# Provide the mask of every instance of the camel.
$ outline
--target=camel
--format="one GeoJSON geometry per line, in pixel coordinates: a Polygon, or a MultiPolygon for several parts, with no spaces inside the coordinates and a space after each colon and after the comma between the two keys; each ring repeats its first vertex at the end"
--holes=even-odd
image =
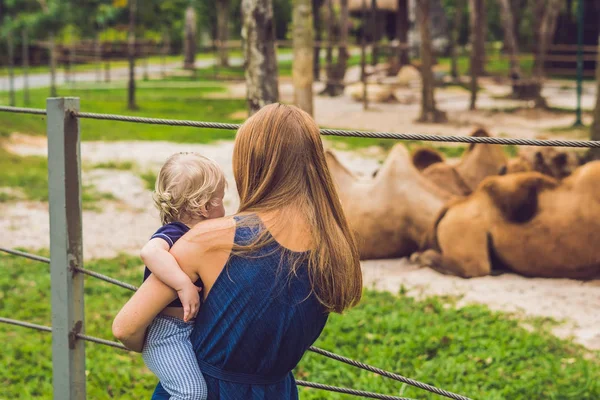
{"type": "Polygon", "coordinates": [[[451,194],[437,187],[423,177],[412,164],[408,151],[402,144],[395,144],[376,177],[359,179],[343,165],[339,161],[335,154],[329,150],[326,153],[327,162],[338,192],[339,197],[351,228],[356,234],[362,259],[390,258],[408,256],[417,250],[437,214],[447,201],[453,197],[451,194]]]}
{"type": "Polygon", "coordinates": [[[584,164],[584,159],[578,152],[570,151],[558,150],[552,147],[538,147],[528,146],[526,147],[521,147],[516,158],[509,160],[505,168],[501,169],[500,174],[514,173],[519,172],[536,171],[558,179],[562,179],[570,175],[575,169],[584,164]]]}
{"type": "Polygon", "coordinates": [[[556,278],[590,279],[600,277],[600,249],[594,246],[600,241],[600,161],[584,164],[566,178],[559,180],[537,172],[526,172],[486,178],[475,192],[467,198],[452,201],[442,209],[421,247],[428,250],[414,258],[440,272],[467,278],[489,275],[500,269],[512,271],[526,276],[556,278]]]}
{"type": "Polygon", "coordinates": [[[466,196],[471,193],[471,190],[464,180],[459,174],[454,166],[445,163],[445,159],[438,151],[428,148],[419,148],[413,153],[412,158],[413,165],[420,171],[423,176],[437,186],[451,193],[456,196],[466,196]]]}
{"type": "MultiPolygon", "coordinates": [[[[424,176],[438,186],[458,196],[466,196],[473,192],[483,179],[489,176],[498,174],[508,162],[500,146],[485,144],[471,144],[458,163],[454,165],[446,163],[441,153],[429,148],[420,148],[415,151],[412,156],[413,163],[417,169],[421,171],[424,176]]],[[[469,136],[478,137],[487,137],[491,136],[483,129],[477,129],[469,136]]]]}

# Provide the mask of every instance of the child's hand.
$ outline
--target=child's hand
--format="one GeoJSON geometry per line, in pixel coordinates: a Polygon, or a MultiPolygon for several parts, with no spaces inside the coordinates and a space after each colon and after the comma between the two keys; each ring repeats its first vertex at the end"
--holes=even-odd
{"type": "Polygon", "coordinates": [[[186,322],[194,318],[197,314],[199,310],[200,299],[199,298],[199,292],[203,289],[196,286],[189,280],[189,284],[184,285],[181,289],[177,291],[178,296],[183,306],[184,312],[184,316],[183,320],[186,322]]]}

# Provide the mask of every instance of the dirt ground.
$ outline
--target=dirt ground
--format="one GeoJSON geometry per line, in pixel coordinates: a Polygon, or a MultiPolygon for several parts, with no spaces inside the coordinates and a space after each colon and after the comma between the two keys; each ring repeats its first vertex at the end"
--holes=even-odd
{"type": "MultiPolygon", "coordinates": [[[[451,295],[460,297],[459,304],[480,303],[495,309],[530,316],[551,317],[563,322],[555,331],[558,336],[569,337],[591,349],[600,349],[600,281],[585,282],[563,279],[531,279],[512,274],[466,280],[442,275],[428,268],[422,268],[406,259],[363,261],[364,286],[397,292],[403,287],[411,296],[451,295]]],[[[134,165],[133,170],[83,169],[83,184],[92,184],[101,192],[111,193],[117,200],[104,202],[100,211],[84,211],[83,220],[85,259],[111,257],[123,252],[136,254],[159,223],[157,213],[152,206],[151,195],[140,176],[144,172],[157,170],[168,156],[179,151],[196,151],[213,158],[224,168],[229,184],[224,201],[229,214],[236,212],[238,202],[231,166],[232,142],[222,142],[205,145],[180,144],[168,142],[86,142],[82,143],[83,165],[129,161],[134,165]]],[[[375,104],[367,111],[362,111],[362,105],[345,96],[336,98],[315,97],[315,116],[318,124],[329,127],[457,135],[469,133],[475,125],[483,125],[496,135],[535,137],[554,127],[567,126],[573,123],[573,115],[528,110],[510,113],[500,113],[487,110],[467,112],[463,102],[468,100],[468,93],[455,90],[438,94],[438,105],[450,112],[451,120],[448,125],[426,125],[413,123],[418,111],[418,104],[375,104]]],[[[48,206],[44,203],[21,201],[14,203],[0,203],[0,231],[6,232],[1,241],[2,246],[46,250],[49,246],[48,206]]],[[[337,150],[342,162],[357,173],[368,175],[376,168],[384,154],[377,148],[368,148],[355,152],[337,150]]],[[[9,150],[19,155],[46,155],[45,138],[14,134],[6,145],[9,150]]],[[[292,93],[290,83],[282,83],[281,100],[288,101],[292,93]]],[[[497,107],[490,93],[481,96],[482,109],[489,102],[489,109],[497,107]]],[[[230,96],[244,96],[243,84],[230,86],[230,96]]],[[[569,133],[557,133],[554,137],[569,137],[569,133]]]]}

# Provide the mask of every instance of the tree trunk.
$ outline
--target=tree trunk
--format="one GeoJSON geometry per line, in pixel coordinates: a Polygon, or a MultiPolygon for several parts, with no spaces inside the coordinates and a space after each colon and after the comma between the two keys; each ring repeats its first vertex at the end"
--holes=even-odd
{"type": "Polygon", "coordinates": [[[216,0],[217,20],[217,41],[219,48],[219,66],[224,67],[229,66],[228,45],[229,21],[229,0],[216,0]]]}
{"type": "Polygon", "coordinates": [[[451,64],[451,75],[455,82],[459,80],[458,61],[458,44],[460,28],[462,20],[462,11],[466,3],[466,0],[457,0],[455,4],[453,18],[450,35],[450,42],[451,64]]]}
{"type": "Polygon", "coordinates": [[[434,91],[434,80],[432,68],[432,46],[430,32],[430,0],[416,0],[417,6],[417,16],[421,39],[420,49],[421,57],[422,96],[421,101],[421,115],[417,121],[420,122],[442,122],[446,121],[445,113],[437,110],[435,102],[434,91]]]}
{"type": "Polygon", "coordinates": [[[371,0],[371,17],[370,24],[371,46],[371,65],[375,67],[378,63],[379,57],[379,28],[382,24],[378,22],[378,11],[377,0],[371,0]]]}
{"type": "Polygon", "coordinates": [[[481,65],[480,61],[481,55],[481,48],[479,44],[478,36],[481,35],[481,15],[480,13],[482,0],[469,0],[470,15],[470,41],[471,45],[470,58],[470,69],[471,79],[470,88],[471,92],[470,105],[470,109],[472,110],[476,109],[476,105],[478,86],[478,77],[481,72],[481,65]]]}
{"type": "Polygon", "coordinates": [[[479,43],[481,56],[479,68],[480,76],[484,76],[487,75],[486,67],[487,59],[486,46],[488,34],[487,3],[485,3],[489,0],[482,0],[482,3],[480,15],[481,31],[481,35],[479,43]]]}
{"type": "Polygon", "coordinates": [[[29,93],[29,80],[28,76],[29,70],[29,43],[28,32],[25,27],[22,32],[22,56],[23,78],[23,84],[24,104],[28,106],[30,102],[29,93]]]}
{"type": "Polygon", "coordinates": [[[194,70],[195,66],[196,42],[196,14],[195,10],[191,5],[186,9],[185,16],[185,21],[184,56],[184,69],[194,70]]]}
{"type": "Polygon", "coordinates": [[[56,84],[56,55],[54,35],[52,32],[49,37],[49,42],[50,74],[50,97],[57,97],[56,84]]]}
{"type": "MultiPolygon", "coordinates": [[[[590,140],[600,141],[600,36],[599,34],[598,49],[596,65],[596,103],[595,108],[593,114],[593,121],[590,130],[590,140]]],[[[600,160],[600,148],[594,148],[589,150],[588,155],[589,160],[600,160]]]]}
{"type": "Polygon", "coordinates": [[[484,8],[485,6],[485,0],[469,0],[470,33],[471,55],[471,61],[472,65],[471,70],[478,76],[483,75],[485,70],[484,66],[485,64],[485,28],[484,30],[485,22],[483,19],[485,14],[484,8]]]}
{"type": "Polygon", "coordinates": [[[129,23],[128,46],[129,75],[128,90],[128,109],[133,110],[137,109],[135,97],[135,68],[136,48],[135,25],[135,18],[137,10],[137,0],[129,0],[129,23]]]}
{"type": "Polygon", "coordinates": [[[410,63],[408,51],[406,47],[402,47],[408,45],[408,34],[410,26],[409,18],[408,5],[408,0],[398,0],[397,22],[396,25],[396,37],[399,42],[400,47],[398,52],[399,60],[399,67],[407,65],[410,63]]]}
{"type": "Polygon", "coordinates": [[[366,0],[362,0],[361,15],[361,21],[363,28],[361,31],[360,46],[361,44],[361,58],[360,62],[361,68],[361,72],[362,92],[363,110],[368,110],[368,95],[367,91],[368,85],[367,86],[366,67],[366,37],[367,13],[366,0]]]}
{"type": "Polygon", "coordinates": [[[70,75],[70,80],[73,85],[75,85],[76,77],[76,73],[75,69],[76,65],[76,44],[73,44],[71,48],[69,53],[70,75]]]}
{"type": "Polygon", "coordinates": [[[513,19],[513,25],[514,29],[513,34],[515,38],[515,43],[521,43],[521,39],[520,30],[522,18],[525,13],[525,8],[526,10],[528,0],[510,0],[511,7],[513,19]]]}
{"type": "MultiPolygon", "coordinates": [[[[534,55],[537,54],[540,41],[540,29],[542,21],[544,17],[545,8],[545,4],[547,0],[530,0],[534,3],[531,4],[532,14],[533,36],[533,49],[534,55]]],[[[537,57],[534,57],[534,67],[533,65],[534,72],[537,68],[537,57]]]]}
{"type": "Polygon", "coordinates": [[[327,2],[326,15],[327,27],[328,25],[327,36],[326,65],[327,83],[329,85],[329,71],[331,70],[333,61],[333,54],[334,32],[334,17],[333,0],[326,0],[327,2]]]}
{"type": "Polygon", "coordinates": [[[168,32],[165,32],[163,36],[162,60],[161,70],[161,74],[163,79],[166,78],[166,58],[170,53],[170,36],[168,32]]]}
{"type": "Polygon", "coordinates": [[[247,88],[247,100],[250,116],[258,111],[261,107],[278,101],[278,70],[275,41],[275,26],[273,18],[272,0],[242,0],[241,6],[242,14],[242,38],[245,63],[245,77],[247,88]]]}
{"type": "Polygon", "coordinates": [[[8,32],[7,36],[8,58],[9,85],[9,105],[13,107],[16,105],[15,93],[14,78],[14,42],[12,32],[8,32]]]}
{"type": "Polygon", "coordinates": [[[105,67],[104,72],[105,70],[105,79],[104,79],[107,83],[111,81],[110,66],[110,61],[111,60],[107,59],[104,66],[105,67]]]}
{"type": "Polygon", "coordinates": [[[320,80],[320,57],[321,51],[322,31],[322,27],[320,15],[320,9],[324,0],[312,0],[313,25],[313,29],[315,33],[315,37],[316,43],[314,47],[313,60],[313,70],[314,80],[316,81],[320,80]]]}
{"type": "Polygon", "coordinates": [[[149,80],[149,75],[148,56],[149,50],[148,52],[147,44],[144,44],[142,47],[143,67],[143,78],[144,82],[149,80]]]}
{"type": "MultiPolygon", "coordinates": [[[[325,88],[320,94],[327,94],[330,96],[338,96],[342,94],[344,90],[344,77],[347,69],[348,53],[348,27],[349,17],[348,0],[340,0],[340,17],[339,28],[340,32],[339,39],[338,56],[336,64],[332,64],[330,60],[331,56],[328,49],[327,83],[325,88]]],[[[330,0],[330,10],[329,12],[333,14],[332,7],[332,1],[330,0]]],[[[331,26],[334,23],[330,23],[330,41],[332,35],[331,26]]],[[[333,20],[333,15],[331,15],[331,20],[333,20]]]]}
{"type": "Polygon", "coordinates": [[[312,13],[312,0],[293,0],[293,17],[292,21],[293,25],[293,72],[294,94],[294,103],[299,107],[311,115],[313,114],[313,59],[314,55],[312,13]]]}
{"type": "Polygon", "coordinates": [[[521,73],[519,59],[519,51],[518,44],[515,37],[515,32],[513,12],[511,6],[510,0],[499,0],[501,12],[501,19],[504,32],[504,43],[509,54],[510,64],[510,73],[511,79],[516,80],[520,79],[521,73]]]}
{"type": "Polygon", "coordinates": [[[94,43],[95,53],[96,81],[97,83],[101,82],[102,52],[101,44],[99,34],[96,34],[96,35],[94,43]]]}
{"type": "Polygon", "coordinates": [[[553,38],[556,25],[556,20],[560,11],[562,3],[562,0],[548,0],[546,7],[544,10],[542,19],[539,25],[538,41],[535,56],[535,71],[534,75],[538,81],[539,85],[539,89],[535,103],[537,107],[546,107],[546,102],[541,93],[542,93],[543,82],[545,78],[545,61],[548,47],[553,38]]]}

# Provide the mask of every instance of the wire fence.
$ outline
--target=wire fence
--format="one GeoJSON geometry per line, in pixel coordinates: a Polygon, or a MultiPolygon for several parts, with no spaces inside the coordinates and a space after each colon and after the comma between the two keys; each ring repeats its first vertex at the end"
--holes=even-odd
{"type": "MultiPolygon", "coordinates": [[[[458,400],[470,400],[469,398],[443,390],[433,386],[354,360],[319,348],[311,345],[308,350],[312,352],[337,361],[407,384],[446,397],[458,400]]],[[[301,381],[297,381],[298,385],[369,398],[382,399],[405,400],[411,400],[405,398],[385,395],[364,391],[332,386],[311,382],[301,381]]],[[[82,268],[74,268],[74,270],[103,281],[132,291],[138,290],[135,286],[96,272],[82,268]]],[[[76,337],[83,340],[112,347],[122,350],[129,351],[126,347],[117,342],[77,333],[76,337]]],[[[0,323],[10,324],[27,328],[48,332],[53,332],[51,327],[0,317],[0,323]]],[[[0,247],[0,251],[13,255],[23,257],[34,260],[49,263],[50,259],[11,249],[0,247]]]]}
{"type": "MultiPolygon", "coordinates": [[[[134,292],[138,287],[100,273],[83,268],[81,238],[81,202],[80,181],[81,165],[79,151],[79,123],[74,123],[80,118],[163,125],[236,130],[240,125],[236,124],[164,119],[79,112],[79,99],[48,99],[48,110],[0,106],[0,112],[8,112],[38,115],[47,115],[51,237],[51,259],[19,250],[0,247],[1,252],[49,264],[52,278],[52,327],[0,317],[0,323],[53,333],[53,370],[62,368],[70,362],[85,361],[82,342],[91,342],[127,351],[123,344],[81,333],[83,321],[83,274],[134,292]]],[[[445,136],[345,130],[321,129],[322,135],[329,135],[443,142],[570,147],[600,147],[599,141],[543,140],[462,136],[445,136]]],[[[470,400],[468,397],[450,392],[313,346],[309,351],[363,370],[455,400],[470,400]]],[[[80,399],[71,386],[79,385],[79,392],[85,393],[85,376],[74,376],[82,371],[70,371],[66,374],[57,374],[54,381],[55,399],[68,400],[80,399]],[[61,391],[67,395],[57,394],[57,389],[61,391]]],[[[298,380],[297,385],[323,390],[376,399],[407,400],[406,398],[298,380]]]]}
{"type": "MultiPolygon", "coordinates": [[[[371,131],[332,129],[322,128],[320,131],[322,135],[329,136],[354,137],[386,139],[409,141],[423,141],[453,143],[476,144],[511,145],[522,146],[553,147],[588,148],[600,148],[600,141],[582,140],[548,140],[515,138],[439,135],[412,133],[379,132],[371,131]]],[[[178,126],[230,130],[237,130],[242,124],[199,121],[168,119],[84,112],[71,111],[71,115],[78,118],[147,124],[171,126],[178,126]]],[[[0,112],[6,112],[43,115],[47,114],[45,109],[24,108],[0,106],[0,112]]]]}

